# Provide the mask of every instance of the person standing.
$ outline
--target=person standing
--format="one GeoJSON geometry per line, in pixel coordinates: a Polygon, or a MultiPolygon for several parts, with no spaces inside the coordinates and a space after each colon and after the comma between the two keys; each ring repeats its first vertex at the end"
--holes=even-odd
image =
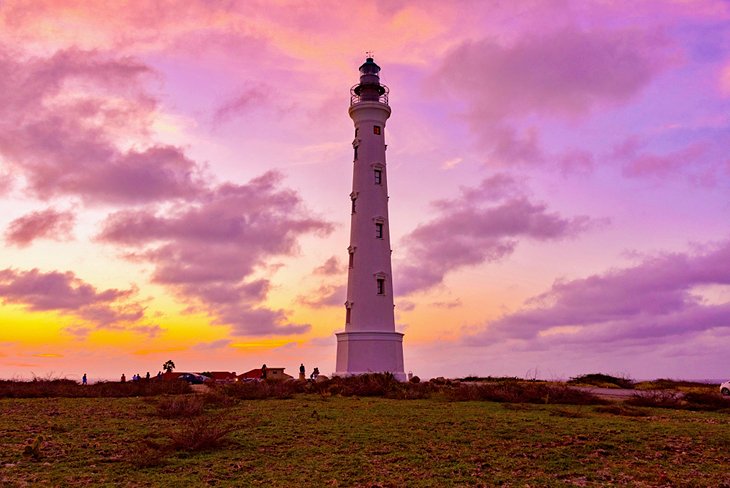
{"type": "Polygon", "coordinates": [[[304,363],[301,363],[299,369],[299,380],[305,380],[305,368],[303,364],[304,363]]]}
{"type": "Polygon", "coordinates": [[[82,385],[87,385],[87,376],[85,372],[82,377],[82,385]]]}
{"type": "Polygon", "coordinates": [[[266,364],[263,364],[261,370],[261,380],[266,380],[267,378],[267,368],[266,364]]]}
{"type": "Polygon", "coordinates": [[[125,383],[126,381],[126,377],[124,373],[121,376],[121,380],[120,378],[121,383],[125,383]]]}

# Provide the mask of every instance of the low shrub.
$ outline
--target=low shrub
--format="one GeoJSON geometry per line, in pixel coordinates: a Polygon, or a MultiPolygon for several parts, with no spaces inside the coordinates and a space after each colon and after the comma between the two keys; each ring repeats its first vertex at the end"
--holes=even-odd
{"type": "Polygon", "coordinates": [[[511,403],[533,403],[556,404],[591,405],[604,404],[608,402],[588,392],[572,388],[566,385],[554,385],[543,383],[538,383],[515,381],[509,382],[473,384],[463,384],[455,388],[443,390],[448,400],[455,401],[489,401],[511,403]]]}
{"type": "Polygon", "coordinates": [[[652,390],[634,394],[623,403],[633,406],[667,408],[680,408],[682,405],[682,401],[681,394],[675,391],[669,390],[652,390]]]}
{"type": "Polygon", "coordinates": [[[259,381],[243,382],[221,385],[219,390],[224,394],[237,399],[248,400],[266,399],[270,398],[281,399],[287,399],[292,398],[294,394],[304,392],[306,388],[307,383],[299,381],[270,381],[259,381]]]}
{"type": "Polygon", "coordinates": [[[170,447],[175,450],[196,451],[207,450],[217,447],[223,443],[226,435],[236,429],[226,426],[221,418],[201,416],[196,417],[185,423],[178,429],[167,434],[171,442],[170,447]]]}
{"type": "Polygon", "coordinates": [[[683,398],[685,403],[684,408],[689,410],[704,411],[709,411],[730,410],[730,399],[724,397],[716,392],[686,392],[683,398]]]}
{"type": "Polygon", "coordinates": [[[586,374],[572,378],[566,383],[572,385],[589,385],[598,387],[632,389],[634,388],[634,383],[631,379],[623,377],[618,377],[600,373],[596,373],[592,374],[586,374]]]}
{"type": "Polygon", "coordinates": [[[157,405],[157,414],[164,418],[194,417],[202,414],[204,409],[205,401],[204,397],[200,395],[180,395],[176,396],[167,396],[160,399],[157,405]]]}
{"type": "Polygon", "coordinates": [[[16,381],[0,380],[0,398],[37,398],[60,397],[119,397],[152,396],[164,394],[180,394],[192,392],[189,384],[181,381],[169,381],[147,380],[127,382],[123,383],[117,382],[101,382],[89,385],[81,385],[70,379],[41,379],[35,378],[29,381],[16,381]]]}

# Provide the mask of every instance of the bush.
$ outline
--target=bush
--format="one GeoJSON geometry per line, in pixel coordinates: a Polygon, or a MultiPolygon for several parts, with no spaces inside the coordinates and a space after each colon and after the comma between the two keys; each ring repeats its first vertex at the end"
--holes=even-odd
{"type": "Polygon", "coordinates": [[[16,381],[0,380],[0,397],[9,398],[87,397],[116,397],[153,396],[163,394],[177,394],[188,393],[192,391],[189,384],[181,381],[168,381],[146,380],[122,383],[118,382],[101,382],[90,385],[81,385],[72,380],[66,379],[43,379],[35,378],[29,381],[16,381]]]}
{"type": "Polygon", "coordinates": [[[511,381],[497,383],[475,384],[463,384],[455,388],[445,390],[446,396],[450,401],[489,401],[511,403],[533,403],[556,404],[591,405],[604,404],[608,402],[588,392],[572,388],[566,385],[553,385],[541,383],[511,381]]]}
{"type": "Polygon", "coordinates": [[[300,393],[306,390],[306,383],[298,381],[251,381],[220,385],[220,391],[227,395],[237,399],[250,400],[273,398],[280,399],[287,399],[292,398],[295,393],[300,393]]]}
{"type": "Polygon", "coordinates": [[[725,398],[716,392],[709,393],[701,392],[687,392],[683,398],[685,402],[684,408],[689,410],[706,411],[730,410],[730,399],[725,398]]]}
{"type": "Polygon", "coordinates": [[[577,384],[594,386],[599,387],[605,387],[609,388],[614,387],[626,389],[634,389],[634,382],[630,379],[613,376],[600,373],[594,374],[586,374],[572,378],[566,383],[573,385],[577,384]]]}
{"type": "Polygon", "coordinates": [[[185,423],[179,430],[168,433],[171,442],[170,447],[177,450],[196,451],[211,449],[220,445],[224,440],[225,436],[235,429],[224,426],[221,418],[217,418],[201,416],[193,418],[191,421],[185,423]]]}
{"type": "Polygon", "coordinates": [[[623,402],[628,405],[646,407],[669,408],[678,408],[682,405],[681,395],[677,392],[669,390],[656,390],[639,393],[636,393],[623,402]]]}
{"type": "Polygon", "coordinates": [[[193,417],[202,414],[205,401],[203,397],[199,395],[180,395],[161,398],[157,405],[157,411],[158,415],[164,418],[193,417]]]}

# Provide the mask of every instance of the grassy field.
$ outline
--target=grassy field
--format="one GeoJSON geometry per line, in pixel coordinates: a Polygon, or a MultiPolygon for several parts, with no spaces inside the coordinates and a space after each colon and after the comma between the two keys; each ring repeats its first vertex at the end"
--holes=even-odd
{"type": "Polygon", "coordinates": [[[88,398],[0,399],[0,486],[337,486],[663,486],[730,487],[730,414],[607,405],[583,406],[497,403],[482,401],[454,402],[440,398],[405,400],[300,394],[285,400],[234,400],[218,396],[203,403],[185,399],[204,395],[167,396],[143,398],[88,398]],[[186,412],[190,417],[165,418],[186,412]]]}

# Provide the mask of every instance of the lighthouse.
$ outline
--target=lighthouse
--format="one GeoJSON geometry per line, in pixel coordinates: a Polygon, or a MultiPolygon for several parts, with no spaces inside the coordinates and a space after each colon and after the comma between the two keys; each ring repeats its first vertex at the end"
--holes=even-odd
{"type": "Polygon", "coordinates": [[[380,68],[369,55],[359,69],[361,81],[351,89],[349,115],[354,123],[353,158],[353,181],[350,196],[351,225],[348,252],[348,269],[347,300],[345,304],[345,331],[337,333],[336,376],[389,372],[402,381],[406,380],[403,361],[402,334],[395,330],[392,268],[389,226],[385,130],[391,111],[388,101],[388,88],[380,82],[380,68]]]}

